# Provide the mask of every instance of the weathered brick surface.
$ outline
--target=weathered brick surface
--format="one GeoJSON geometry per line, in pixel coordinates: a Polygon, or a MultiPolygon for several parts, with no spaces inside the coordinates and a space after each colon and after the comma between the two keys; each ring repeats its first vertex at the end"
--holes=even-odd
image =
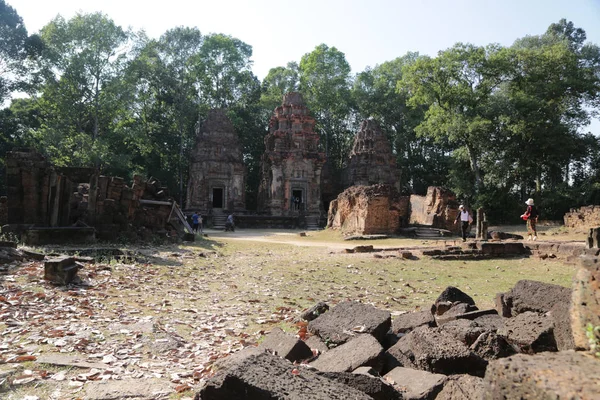
{"type": "Polygon", "coordinates": [[[432,327],[436,325],[434,315],[428,310],[424,311],[416,312],[402,314],[394,317],[392,321],[392,330],[394,334],[402,333],[406,333],[416,328],[424,325],[432,327]]]}
{"type": "Polygon", "coordinates": [[[571,289],[562,286],[535,281],[527,280],[522,280],[517,282],[513,288],[508,292],[497,295],[496,302],[496,308],[499,314],[508,317],[514,316],[527,311],[532,311],[540,313],[547,313],[558,303],[569,303],[571,298],[571,289]]]}
{"type": "Polygon", "coordinates": [[[343,172],[342,180],[345,188],[353,186],[367,186],[377,184],[388,184],[400,191],[400,172],[396,165],[396,157],[393,153],[388,140],[381,130],[377,122],[373,120],[364,120],[361,124],[360,128],[355,137],[353,148],[352,147],[347,165],[343,172]]]}
{"type": "Polygon", "coordinates": [[[319,216],[322,211],[321,194],[321,171],[326,159],[325,154],[319,150],[319,134],[314,131],[315,121],[309,114],[308,110],[300,93],[292,92],[284,95],[282,105],[276,108],[269,122],[269,131],[264,140],[266,149],[261,159],[261,178],[258,197],[258,210],[273,215],[292,215],[304,210],[310,217],[319,216]],[[300,194],[301,198],[298,207],[293,202],[294,193],[300,194]]]}
{"type": "Polygon", "coordinates": [[[600,326],[600,258],[588,256],[583,258],[573,280],[573,289],[571,306],[570,310],[572,333],[575,347],[579,349],[589,349],[589,342],[586,336],[587,325],[600,326]]]}
{"type": "Polygon", "coordinates": [[[197,131],[195,145],[191,156],[186,205],[186,209],[197,211],[204,216],[210,213],[213,207],[213,189],[222,189],[222,203],[214,206],[233,212],[240,212],[245,210],[245,184],[247,172],[243,162],[242,147],[237,134],[231,121],[228,117],[225,109],[211,109],[197,131]]]}
{"type": "Polygon", "coordinates": [[[402,400],[403,398],[400,392],[399,392],[392,386],[379,377],[361,373],[339,372],[321,372],[317,371],[317,374],[336,381],[345,385],[347,385],[368,395],[375,400],[402,400]]]}
{"type": "Polygon", "coordinates": [[[347,189],[338,196],[336,200],[331,202],[328,215],[328,228],[339,229],[345,235],[391,234],[396,232],[408,218],[408,198],[400,195],[398,191],[391,185],[378,184],[369,186],[354,186],[347,189]]]}
{"type": "Polygon", "coordinates": [[[455,224],[459,204],[456,200],[456,195],[443,187],[428,187],[427,196],[410,195],[410,211],[411,209],[409,224],[428,225],[437,228],[447,229],[452,231],[459,232],[460,230],[459,224],[455,224]]]}
{"type": "Polygon", "coordinates": [[[505,325],[502,329],[498,330],[498,334],[505,337],[514,346],[524,353],[536,353],[546,351],[557,351],[556,341],[554,337],[554,324],[551,318],[532,312],[525,312],[505,321],[505,325]]]}
{"type": "Polygon", "coordinates": [[[564,225],[570,228],[574,228],[580,231],[582,231],[600,226],[600,206],[596,205],[590,205],[588,206],[581,207],[578,209],[572,209],[564,215],[564,225]]]}
{"type": "Polygon", "coordinates": [[[485,390],[484,380],[481,378],[468,375],[458,375],[449,377],[440,393],[437,395],[436,400],[482,400],[485,390]]]}

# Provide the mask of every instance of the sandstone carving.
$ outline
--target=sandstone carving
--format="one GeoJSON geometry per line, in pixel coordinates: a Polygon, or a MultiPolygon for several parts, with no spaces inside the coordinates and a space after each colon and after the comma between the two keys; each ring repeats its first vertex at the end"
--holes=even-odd
{"type": "Polygon", "coordinates": [[[186,209],[200,212],[201,215],[220,213],[222,209],[231,212],[240,212],[245,210],[245,190],[246,169],[243,163],[242,150],[239,140],[232,123],[223,109],[212,109],[197,131],[196,142],[192,155],[187,190],[186,209]]]}
{"type": "Polygon", "coordinates": [[[355,141],[346,166],[343,173],[343,181],[344,187],[357,186],[362,185],[367,186],[377,184],[387,184],[393,186],[396,190],[400,191],[400,173],[397,167],[395,158],[388,140],[375,120],[364,120],[361,124],[360,128],[355,137],[355,141]]]}

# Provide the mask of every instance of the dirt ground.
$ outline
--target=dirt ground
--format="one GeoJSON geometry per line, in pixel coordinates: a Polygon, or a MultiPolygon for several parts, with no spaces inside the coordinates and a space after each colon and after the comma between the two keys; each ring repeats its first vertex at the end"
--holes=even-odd
{"type": "MultiPolygon", "coordinates": [[[[296,322],[300,311],[320,301],[332,304],[348,299],[363,301],[396,314],[428,308],[443,289],[449,285],[458,287],[473,297],[480,308],[493,307],[494,294],[510,289],[519,279],[533,279],[569,286],[575,267],[561,262],[530,257],[473,261],[438,261],[419,255],[419,250],[458,243],[454,240],[429,240],[394,238],[371,241],[344,241],[338,233],[329,231],[309,232],[302,236],[296,231],[247,229],[234,232],[207,231],[193,243],[157,247],[145,246],[134,248],[136,260],[124,261],[109,257],[99,262],[86,264],[79,274],[83,283],[66,287],[54,285],[43,280],[44,262],[32,261],[16,265],[0,278],[0,397],[10,399],[110,399],[128,397],[142,399],[171,398],[191,399],[203,380],[212,373],[215,361],[244,347],[256,344],[271,328],[278,326],[289,332],[297,332],[296,322]],[[375,253],[347,254],[344,249],[369,243],[382,251],[375,253]],[[410,249],[416,256],[409,260],[399,257],[397,248],[410,249]]],[[[540,240],[583,240],[583,235],[548,226],[540,228],[540,240]]],[[[44,248],[36,251],[61,253],[61,248],[44,248]]],[[[502,229],[523,234],[524,226],[502,229]]]]}

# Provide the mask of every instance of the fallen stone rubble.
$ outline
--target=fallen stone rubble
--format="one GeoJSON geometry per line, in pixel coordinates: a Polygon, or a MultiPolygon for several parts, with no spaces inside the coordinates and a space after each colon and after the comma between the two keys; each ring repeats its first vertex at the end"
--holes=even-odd
{"type": "MultiPolygon", "coordinates": [[[[493,399],[600,398],[600,361],[584,351],[576,351],[570,315],[572,289],[546,283],[523,280],[508,292],[497,294],[496,309],[480,310],[471,297],[457,288],[449,287],[442,292],[430,310],[401,314],[392,319],[391,313],[360,302],[346,301],[329,307],[321,302],[303,314],[302,334],[296,336],[275,328],[258,347],[249,347],[223,360],[215,366],[217,371],[196,395],[196,400],[233,399],[438,399],[493,399]]],[[[587,315],[599,312],[588,305],[578,314],[587,315]]],[[[583,268],[598,270],[598,263],[582,262],[583,268]]],[[[597,290],[581,284],[578,291],[597,290]]],[[[573,324],[581,324],[581,319],[573,319],[573,324]]]]}

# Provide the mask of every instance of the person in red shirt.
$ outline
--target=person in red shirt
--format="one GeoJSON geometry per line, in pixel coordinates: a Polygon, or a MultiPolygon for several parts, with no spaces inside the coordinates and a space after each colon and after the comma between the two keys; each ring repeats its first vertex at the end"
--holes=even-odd
{"type": "Polygon", "coordinates": [[[530,197],[525,203],[527,206],[526,212],[520,217],[527,221],[528,239],[526,240],[537,240],[537,231],[536,227],[537,221],[539,214],[537,209],[534,204],[534,200],[530,197]]]}

